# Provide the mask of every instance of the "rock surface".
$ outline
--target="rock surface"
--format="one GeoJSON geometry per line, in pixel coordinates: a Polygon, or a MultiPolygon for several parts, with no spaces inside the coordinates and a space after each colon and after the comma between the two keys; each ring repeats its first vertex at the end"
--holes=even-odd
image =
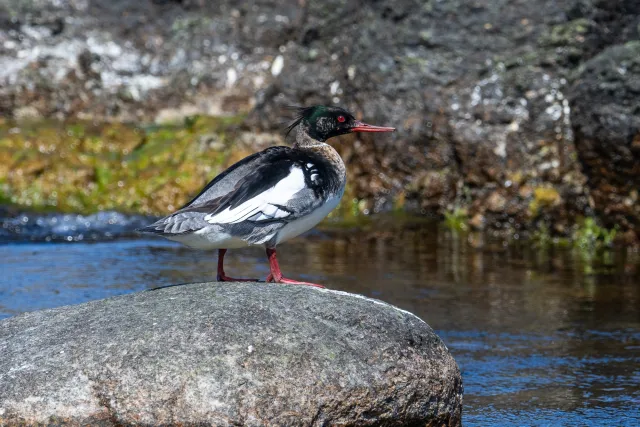
{"type": "Polygon", "coordinates": [[[596,209],[609,227],[618,225],[624,230],[635,230],[637,241],[640,239],[640,40],[607,49],[586,63],[580,73],[571,91],[571,105],[576,114],[573,124],[578,152],[589,182],[596,209]]]}
{"type": "Polygon", "coordinates": [[[294,286],[207,283],[165,288],[66,307],[24,314],[0,322],[0,425],[36,423],[110,425],[210,424],[219,425],[460,425],[462,390],[459,368],[443,343],[428,325],[414,315],[384,303],[351,294],[294,286]]]}
{"type": "MultiPolygon", "coordinates": [[[[13,118],[61,117],[161,121],[197,114],[223,114],[252,113],[247,124],[254,129],[281,131],[285,105],[335,102],[346,106],[371,121],[398,126],[398,133],[385,139],[362,136],[360,142],[341,147],[362,212],[388,210],[401,199],[413,211],[439,214],[464,206],[469,218],[484,217],[483,227],[517,233],[543,223],[555,233],[568,235],[578,216],[590,215],[590,189],[577,158],[572,124],[591,120],[580,108],[573,111],[567,99],[579,67],[609,47],[640,39],[640,3],[636,0],[537,0],[513,2],[504,0],[448,1],[386,0],[360,3],[343,1],[237,1],[155,0],[140,1],[0,0],[0,71],[0,113],[13,118]],[[557,201],[550,205],[535,197],[537,190],[553,190],[557,201]],[[490,206],[497,198],[505,201],[499,211],[490,206]]],[[[625,76],[619,88],[629,88],[625,76]]]]}

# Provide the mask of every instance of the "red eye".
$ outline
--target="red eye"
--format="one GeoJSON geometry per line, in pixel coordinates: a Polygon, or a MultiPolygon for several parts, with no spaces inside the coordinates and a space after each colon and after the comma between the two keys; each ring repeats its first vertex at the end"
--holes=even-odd
{"type": "Polygon", "coordinates": [[[338,119],[338,122],[342,123],[346,121],[344,120],[346,120],[344,116],[340,115],[342,116],[338,116],[337,121],[338,119]]]}

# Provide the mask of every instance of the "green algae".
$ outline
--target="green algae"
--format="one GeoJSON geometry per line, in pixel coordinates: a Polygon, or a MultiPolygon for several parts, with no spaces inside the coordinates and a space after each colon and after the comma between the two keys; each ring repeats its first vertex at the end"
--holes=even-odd
{"type": "Polygon", "coordinates": [[[192,117],[180,125],[165,125],[137,126],[118,123],[96,124],[85,122],[64,123],[48,121],[16,127],[9,123],[0,124],[0,193],[2,202],[25,207],[31,210],[89,213],[110,209],[147,214],[162,214],[177,208],[183,204],[213,177],[237,160],[239,155],[247,155],[251,147],[237,147],[232,138],[243,116],[217,118],[192,117]],[[209,144],[207,138],[215,134],[216,144],[209,144]]]}
{"type": "Polygon", "coordinates": [[[449,211],[445,212],[445,225],[451,230],[457,232],[463,232],[469,230],[469,222],[467,209],[459,207],[457,207],[449,211]]]}
{"type": "Polygon", "coordinates": [[[552,247],[560,247],[571,248],[576,256],[581,262],[580,264],[584,274],[591,275],[606,272],[611,264],[610,260],[618,230],[617,226],[611,229],[600,226],[594,218],[590,217],[579,218],[570,236],[564,237],[552,236],[549,224],[543,221],[539,223],[537,227],[531,234],[531,240],[536,247],[542,250],[547,250],[552,247]]]}
{"type": "Polygon", "coordinates": [[[587,217],[580,220],[572,236],[574,245],[585,250],[598,249],[605,247],[611,247],[615,240],[618,230],[617,226],[611,229],[598,225],[595,219],[590,217],[587,217]]]}
{"type": "Polygon", "coordinates": [[[529,213],[532,218],[534,218],[540,214],[544,209],[549,208],[555,206],[561,202],[561,197],[559,193],[555,188],[551,187],[536,187],[533,192],[533,198],[529,205],[529,213]]]}

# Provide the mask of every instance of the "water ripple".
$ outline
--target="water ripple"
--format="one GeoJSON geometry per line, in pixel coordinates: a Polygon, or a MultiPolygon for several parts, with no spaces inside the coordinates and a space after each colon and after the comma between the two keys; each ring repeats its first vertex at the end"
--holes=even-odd
{"type": "Polygon", "coordinates": [[[0,241],[10,241],[14,242],[25,241],[79,241],[88,240],[92,241],[107,240],[117,237],[130,237],[135,236],[135,229],[151,223],[153,219],[149,217],[140,215],[129,215],[111,211],[105,211],[89,215],[71,214],[22,214],[6,217],[0,217],[0,241]]]}

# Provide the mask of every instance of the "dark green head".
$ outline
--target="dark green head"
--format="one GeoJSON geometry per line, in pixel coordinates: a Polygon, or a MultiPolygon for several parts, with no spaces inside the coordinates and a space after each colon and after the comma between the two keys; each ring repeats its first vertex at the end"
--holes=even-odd
{"type": "Polygon", "coordinates": [[[287,135],[294,128],[299,125],[312,139],[323,142],[333,137],[354,132],[387,132],[394,131],[395,128],[368,125],[359,121],[348,111],[339,107],[321,106],[312,106],[299,109],[298,117],[288,128],[287,135]]]}

